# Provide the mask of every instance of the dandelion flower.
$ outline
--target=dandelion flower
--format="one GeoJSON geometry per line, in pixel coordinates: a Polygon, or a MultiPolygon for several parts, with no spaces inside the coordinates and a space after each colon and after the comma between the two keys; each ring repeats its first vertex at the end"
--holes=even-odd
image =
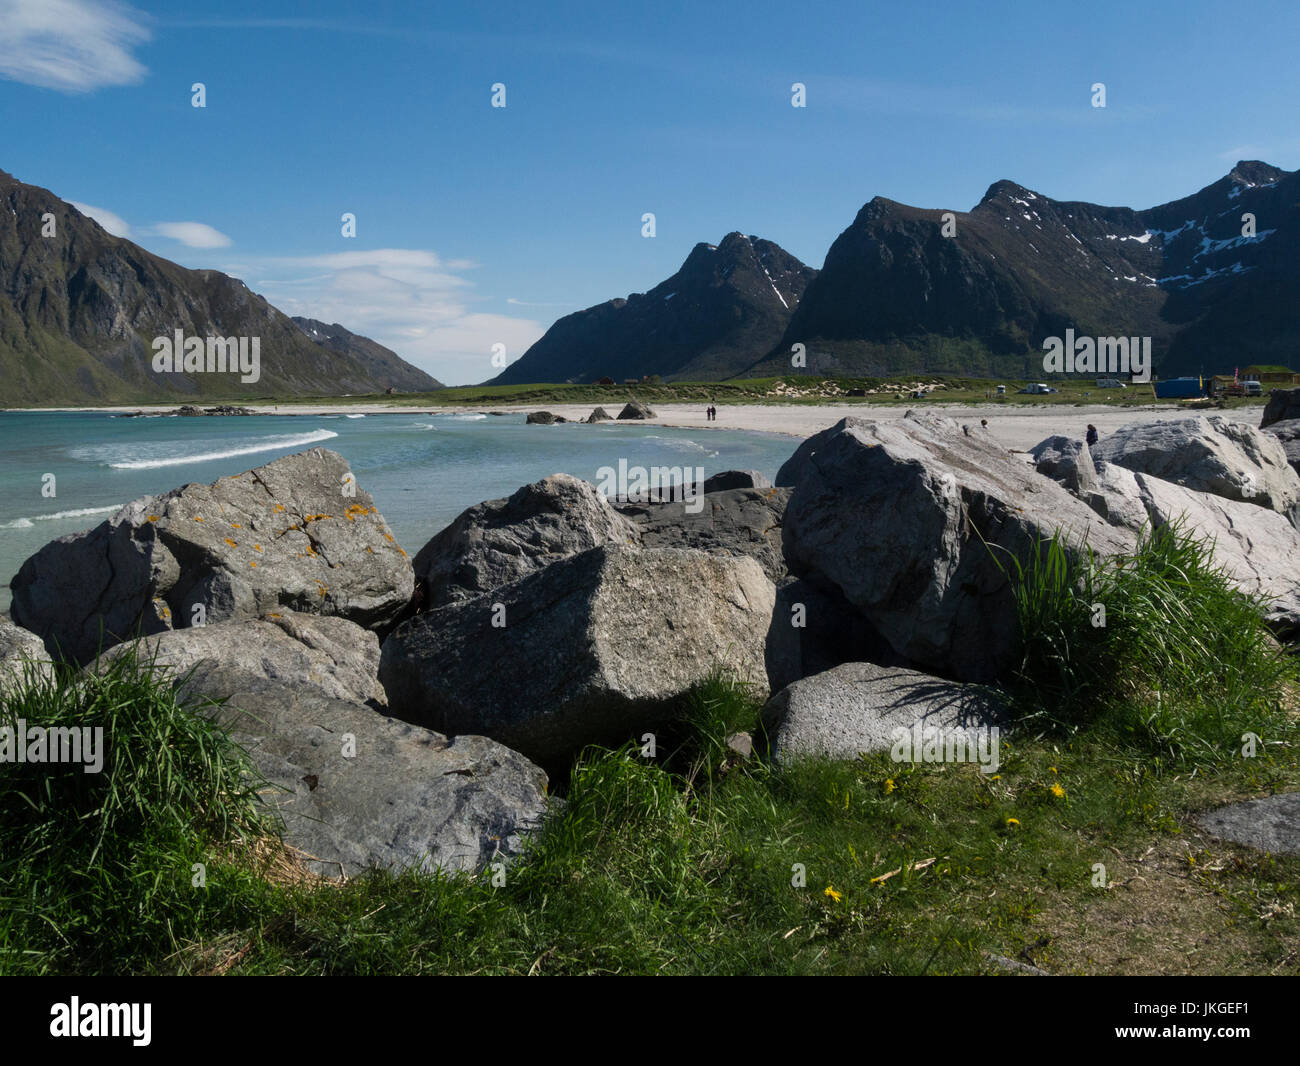
{"type": "Polygon", "coordinates": [[[1020,826],[1020,821],[1014,817],[1010,817],[1006,819],[1006,826],[1020,826]]]}
{"type": "Polygon", "coordinates": [[[1058,784],[1053,784],[1050,790],[1053,795],[1058,798],[1063,798],[1066,794],[1064,789],[1058,784]]]}
{"type": "Polygon", "coordinates": [[[839,902],[842,898],[842,893],[838,892],[832,887],[828,885],[825,890],[824,895],[831,898],[835,902],[839,902]]]}

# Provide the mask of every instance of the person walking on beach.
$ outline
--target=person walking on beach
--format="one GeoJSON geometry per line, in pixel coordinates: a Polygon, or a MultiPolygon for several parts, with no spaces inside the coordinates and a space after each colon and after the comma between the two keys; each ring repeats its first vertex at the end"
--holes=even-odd
{"type": "Polygon", "coordinates": [[[1091,448],[1097,444],[1099,437],[1098,431],[1094,425],[1088,423],[1086,437],[1086,443],[1091,448]]]}

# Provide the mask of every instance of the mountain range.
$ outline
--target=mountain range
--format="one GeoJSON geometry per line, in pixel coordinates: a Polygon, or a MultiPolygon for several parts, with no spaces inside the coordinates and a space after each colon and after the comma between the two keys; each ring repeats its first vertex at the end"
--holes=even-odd
{"type": "Polygon", "coordinates": [[[832,245],[819,272],[769,241],[730,233],[719,246],[696,245],[677,274],[647,292],[608,302],[562,318],[493,383],[589,381],[650,374],[678,380],[791,373],[791,346],[803,343],[812,374],[875,375],[911,372],[1007,377],[1043,377],[1043,340],[1073,328],[1078,336],[1151,336],[1156,371],[1163,376],[1217,372],[1238,365],[1300,363],[1300,338],[1292,312],[1300,295],[1300,175],[1257,161],[1242,161],[1224,178],[1190,196],[1145,210],[1055,200],[1006,180],[995,182],[969,213],[917,208],[878,197],[867,203],[832,245]]]}
{"type": "Polygon", "coordinates": [[[23,183],[0,170],[0,405],[94,404],[303,395],[365,394],[386,391],[428,391],[442,387],[436,380],[377,343],[341,327],[286,316],[239,280],[216,270],[189,270],[108,233],[96,222],[46,189],[23,183]],[[261,378],[249,385],[230,374],[159,374],[151,366],[153,338],[174,336],[179,330],[187,337],[259,337],[261,378]]]}
{"type": "MultiPolygon", "coordinates": [[[[809,374],[859,376],[914,373],[1043,378],[1043,341],[1072,329],[1077,336],[1150,337],[1158,375],[1210,373],[1253,364],[1300,364],[1300,336],[1293,309],[1300,304],[1300,173],[1243,160],[1221,179],[1190,196],[1146,210],[1055,200],[1007,180],[995,182],[970,212],[916,208],[877,196],[862,207],[815,270],[770,240],[732,231],[717,244],[697,243],[677,272],[654,288],[566,315],[491,383],[620,381],[654,374],[668,380],[708,380],[790,373],[792,347],[803,345],[809,374]]],[[[215,270],[189,270],[115,236],[49,191],[0,172],[0,405],[90,404],[430,391],[443,386],[387,348],[338,325],[286,316],[239,280],[215,270]],[[258,337],[261,378],[250,385],[229,374],[159,374],[151,367],[153,337],[258,337]]]]}

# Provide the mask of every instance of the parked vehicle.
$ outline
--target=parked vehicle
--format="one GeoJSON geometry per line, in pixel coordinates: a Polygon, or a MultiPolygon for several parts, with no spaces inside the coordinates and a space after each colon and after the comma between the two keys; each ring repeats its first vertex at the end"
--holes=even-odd
{"type": "Polygon", "coordinates": [[[1096,387],[1104,389],[1111,388],[1127,389],[1127,385],[1117,379],[1111,378],[1101,378],[1096,380],[1096,387]]]}
{"type": "Polygon", "coordinates": [[[1034,395],[1053,394],[1058,392],[1058,389],[1049,386],[1044,383],[1032,383],[1017,391],[1020,394],[1029,394],[1034,395]]]}

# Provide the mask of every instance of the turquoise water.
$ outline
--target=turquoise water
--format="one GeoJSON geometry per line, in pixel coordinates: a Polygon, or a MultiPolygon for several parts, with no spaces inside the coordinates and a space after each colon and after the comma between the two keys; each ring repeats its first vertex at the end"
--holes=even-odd
{"type": "Polygon", "coordinates": [[[26,558],[52,539],[97,525],[127,501],[195,482],[211,482],[315,445],[330,448],[347,458],[360,486],[371,493],[399,542],[413,556],[426,541],[472,503],[508,495],[522,485],[559,471],[596,483],[601,466],[700,466],[705,477],[726,469],[755,469],[771,477],[799,443],[790,437],[734,430],[690,430],[631,424],[526,426],[523,415],[428,414],[156,418],[121,418],[101,413],[0,412],[0,610],[9,607],[9,581],[26,558]],[[55,496],[42,495],[50,473],[55,496]]]}

